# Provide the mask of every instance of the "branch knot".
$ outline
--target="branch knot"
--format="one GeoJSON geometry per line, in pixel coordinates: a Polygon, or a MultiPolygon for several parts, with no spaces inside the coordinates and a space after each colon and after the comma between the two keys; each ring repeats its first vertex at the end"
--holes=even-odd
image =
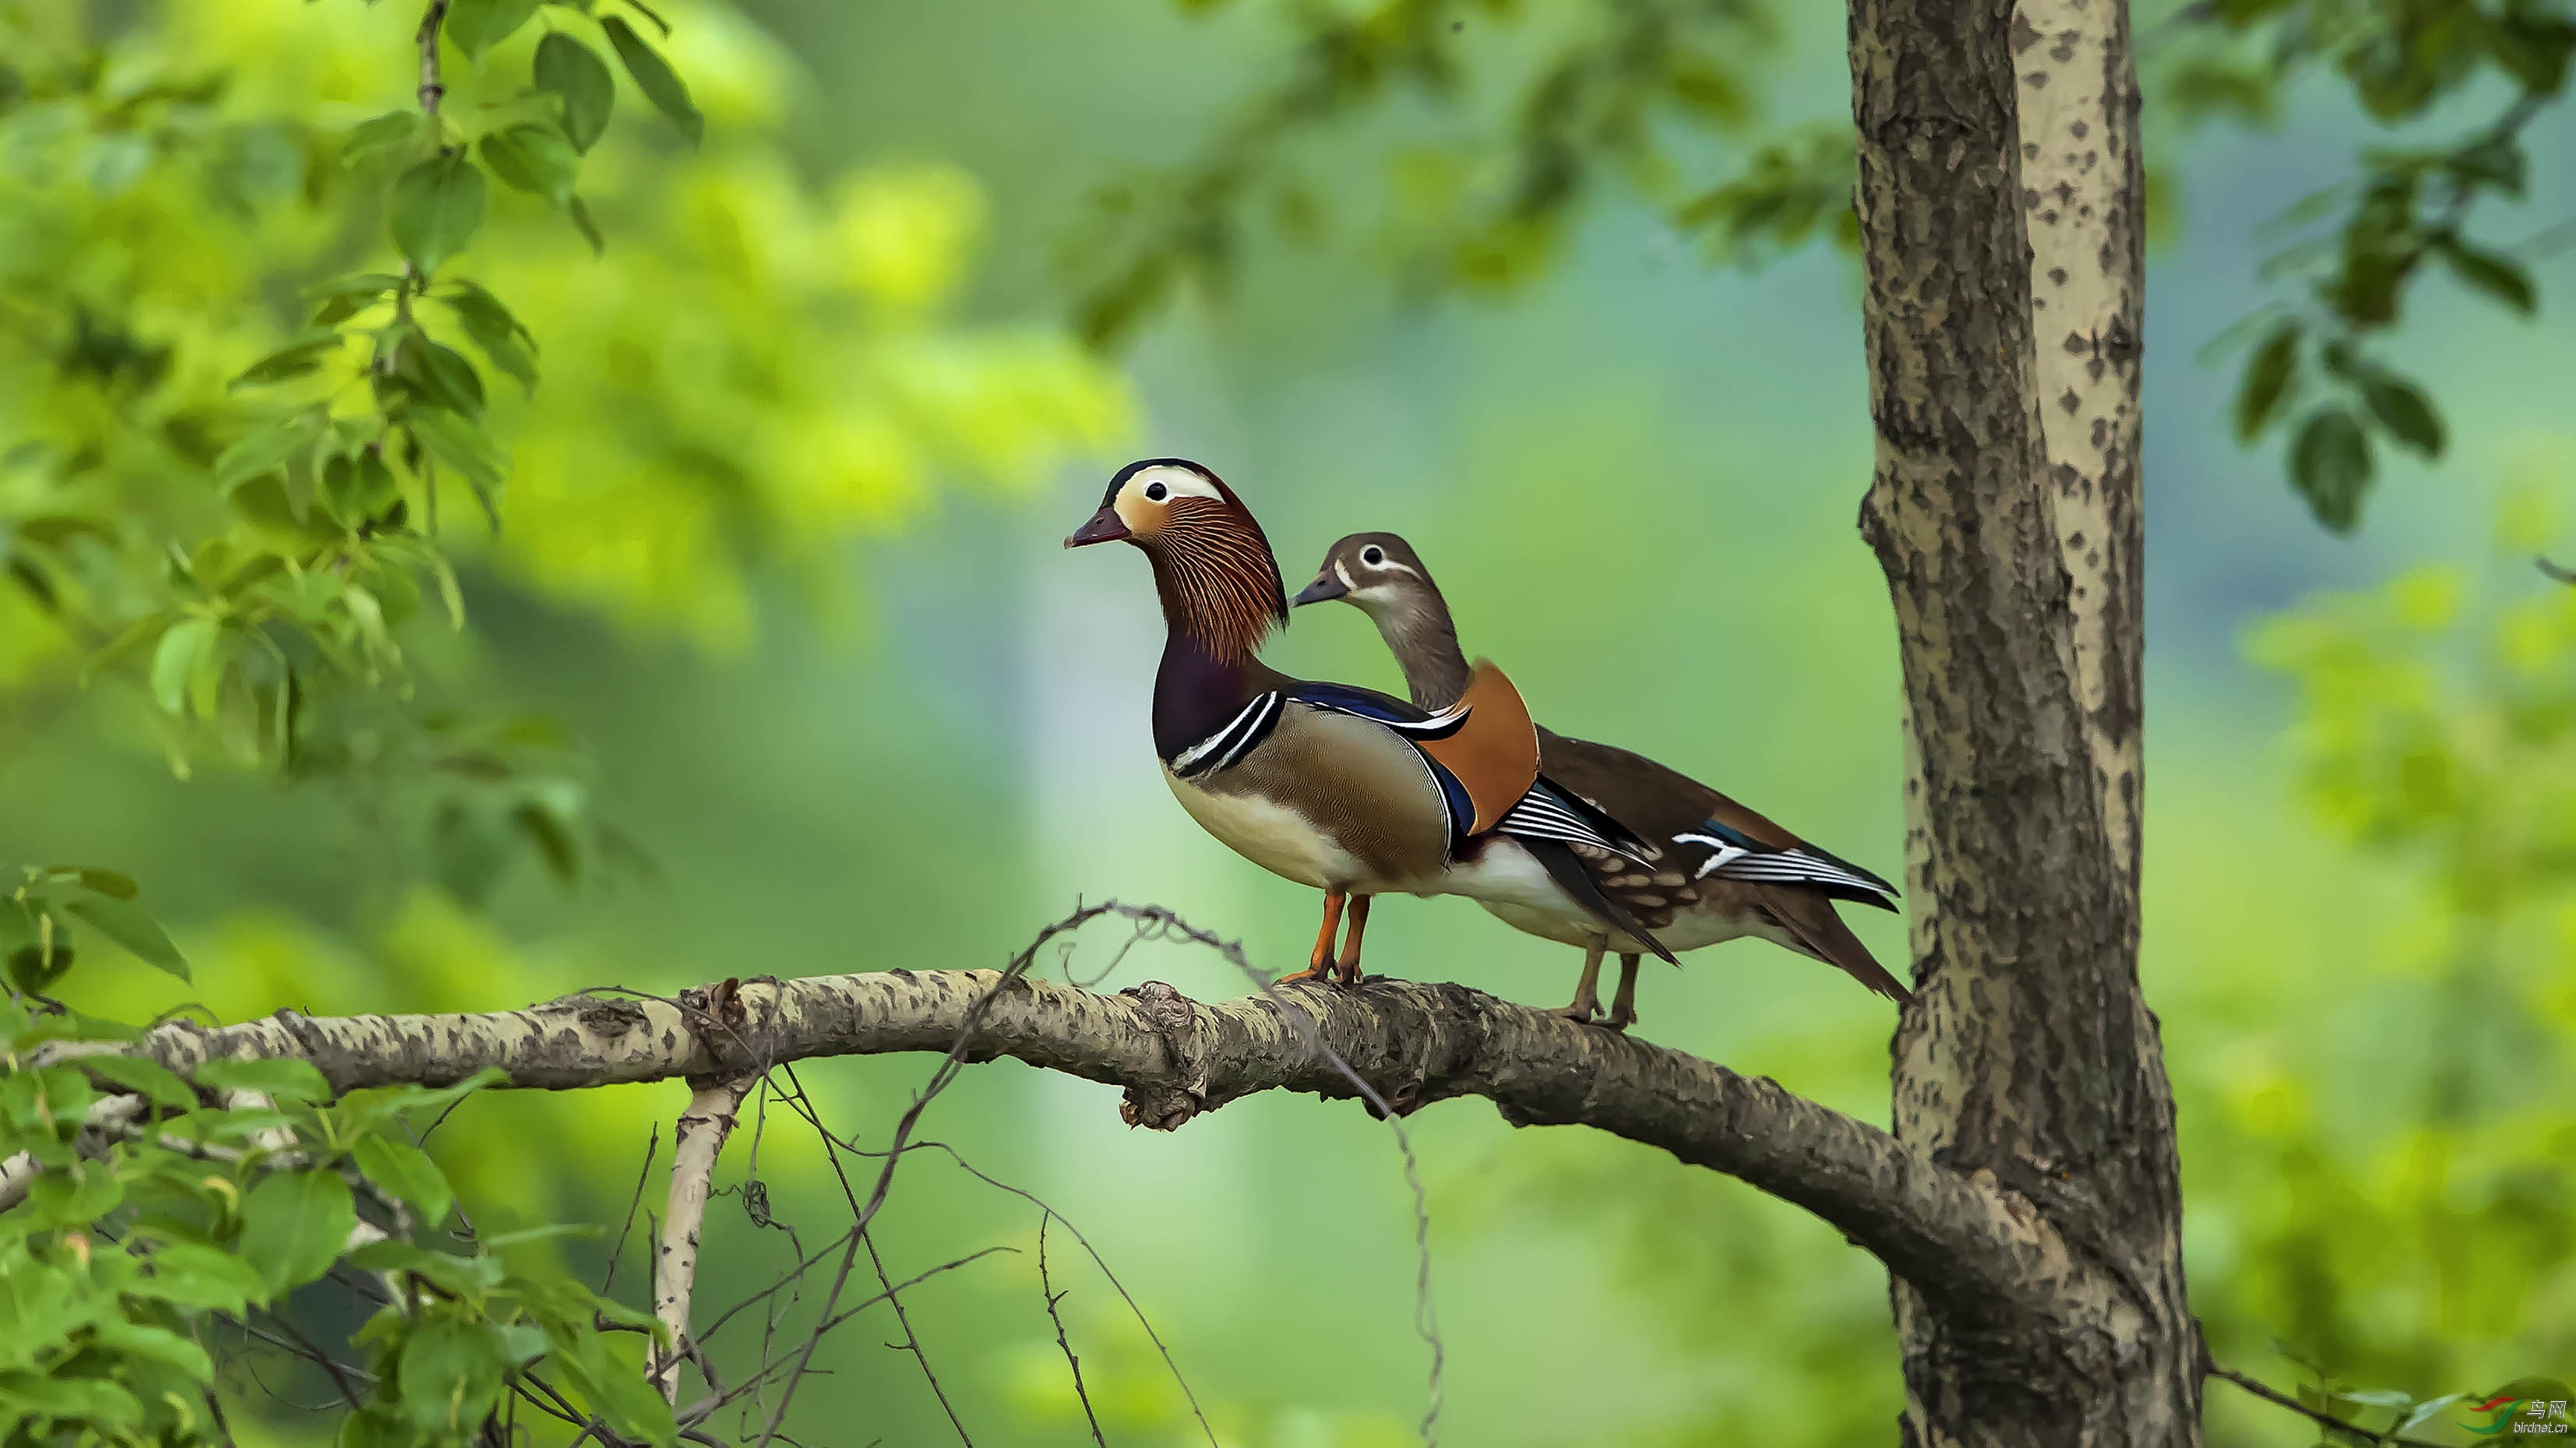
{"type": "Polygon", "coordinates": [[[1197,1038],[1199,1006],[1170,985],[1159,981],[1149,981],[1119,993],[1136,1002],[1140,1017],[1162,1042],[1168,1075],[1163,1081],[1138,1083],[1128,1086],[1120,1106],[1121,1117],[1130,1127],[1145,1126],[1161,1131],[1173,1131],[1208,1107],[1208,1068],[1197,1038]]]}

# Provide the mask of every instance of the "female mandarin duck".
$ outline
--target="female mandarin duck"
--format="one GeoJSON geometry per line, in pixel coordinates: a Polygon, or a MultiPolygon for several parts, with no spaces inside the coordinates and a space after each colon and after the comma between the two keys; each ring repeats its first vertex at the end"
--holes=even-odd
{"type": "Polygon", "coordinates": [[[1289,679],[1258,662],[1254,652],[1289,612],[1274,558],[1259,525],[1223,482],[1198,463],[1166,458],[1135,462],[1116,473],[1096,514],[1065,541],[1067,548],[1120,540],[1138,547],[1150,561],[1168,630],[1155,685],[1151,729],[1167,783],[1181,804],[1209,833],[1269,871],[1326,892],[1322,924],[1307,970],[1288,977],[1356,983],[1370,898],[1381,893],[1462,894],[1494,903],[1565,902],[1598,933],[1644,929],[1596,886],[1577,849],[1617,859],[1648,859],[1650,848],[1620,824],[1540,774],[1539,737],[1517,692],[1491,663],[1460,664],[1448,706],[1436,714],[1368,689],[1289,679]],[[1349,925],[1337,960],[1332,948],[1347,905],[1349,925]]]}
{"type": "MultiPolygon", "coordinates": [[[[1643,932],[1604,931],[1600,912],[1564,898],[1542,904],[1486,901],[1487,910],[1523,931],[1587,950],[1574,1001],[1559,1014],[1586,1021],[1598,1015],[1597,982],[1603,954],[1613,947],[1621,953],[1622,976],[1605,1025],[1619,1030],[1636,1021],[1634,994],[1640,951],[1663,956],[1753,934],[1840,967],[1864,985],[1901,1003],[1909,996],[1835,913],[1832,901],[1848,900],[1894,911],[1892,884],[1822,850],[1716,791],[1638,754],[1539,730],[1541,768],[1603,811],[1641,831],[1658,855],[1644,864],[1607,851],[1576,845],[1600,892],[1648,928],[1643,932]]],[[[1435,710],[1458,698],[1469,677],[1446,602],[1415,552],[1396,534],[1352,534],[1333,546],[1317,576],[1294,600],[1299,605],[1340,598],[1368,614],[1395,655],[1415,704],[1435,710]]]]}

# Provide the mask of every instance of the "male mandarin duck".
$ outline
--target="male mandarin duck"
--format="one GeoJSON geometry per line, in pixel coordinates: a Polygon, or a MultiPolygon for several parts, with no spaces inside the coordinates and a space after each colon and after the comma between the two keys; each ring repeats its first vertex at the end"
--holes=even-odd
{"type": "MultiPolygon", "coordinates": [[[[1573,1002],[1558,1013],[1582,1022],[1599,1015],[1598,974],[1607,949],[1621,953],[1622,976],[1605,1024],[1619,1030],[1633,1023],[1639,954],[1647,949],[1663,957],[1751,934],[1838,966],[1867,987],[1901,1003],[1910,997],[1838,916],[1832,902],[1843,899],[1894,911],[1895,887],[1866,870],[1824,851],[1714,790],[1634,752],[1538,730],[1541,769],[1593,805],[1643,835],[1656,849],[1646,863],[1606,850],[1574,845],[1600,892],[1647,928],[1642,932],[1604,930],[1602,912],[1571,899],[1483,902],[1490,912],[1524,932],[1584,948],[1587,954],[1573,1002]]],[[[1314,580],[1294,598],[1297,606],[1339,598],[1370,616],[1397,660],[1415,704],[1437,710],[1457,699],[1470,677],[1445,600],[1414,550],[1395,534],[1351,534],[1334,545],[1314,580]]]]}
{"type": "Polygon", "coordinates": [[[1461,894],[1489,902],[1585,912],[1595,934],[1644,929],[1598,888],[1578,849],[1632,862],[1650,857],[1650,847],[1622,825],[1540,773],[1538,734],[1516,690],[1491,663],[1459,664],[1448,706],[1436,713],[1368,689],[1288,678],[1257,661],[1256,649],[1287,620],[1288,606],[1272,551],[1251,513],[1211,471],[1193,462],[1165,457],[1132,463],[1113,476],[1098,512],[1064,541],[1068,548],[1114,541],[1132,543],[1149,559],[1168,630],[1151,704],[1153,740],[1171,792],[1203,828],[1243,856],[1280,876],[1326,892],[1322,922],[1308,969],[1285,978],[1356,984],[1370,899],[1380,893],[1461,894]],[[1332,948],[1347,906],[1348,930],[1337,959],[1332,948]]]}

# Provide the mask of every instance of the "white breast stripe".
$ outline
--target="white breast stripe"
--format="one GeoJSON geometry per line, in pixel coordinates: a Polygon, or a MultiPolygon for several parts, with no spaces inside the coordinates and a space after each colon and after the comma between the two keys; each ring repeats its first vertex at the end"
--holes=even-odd
{"type": "Polygon", "coordinates": [[[1217,769],[1230,768],[1264,738],[1284,706],[1284,696],[1275,690],[1255,701],[1256,706],[1265,705],[1213,767],[1217,769]]]}
{"type": "Polygon", "coordinates": [[[1213,755],[1218,757],[1212,768],[1230,767],[1260,737],[1284,703],[1278,691],[1269,691],[1255,698],[1224,727],[1176,756],[1171,765],[1174,774],[1185,778],[1200,771],[1202,761],[1213,755]]]}

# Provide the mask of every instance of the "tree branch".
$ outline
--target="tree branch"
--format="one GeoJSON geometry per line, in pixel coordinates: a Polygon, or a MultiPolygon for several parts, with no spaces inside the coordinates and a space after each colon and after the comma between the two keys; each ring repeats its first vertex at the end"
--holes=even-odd
{"type": "Polygon", "coordinates": [[[666,1213],[656,1254],[654,1298],[656,1317],[670,1333],[670,1346],[653,1350],[647,1380],[658,1385],[668,1403],[677,1406],[681,1361],[690,1354],[690,1309],[702,1227],[715,1164],[735,1124],[740,1104],[758,1079],[756,1074],[699,1086],[675,1124],[675,1155],[666,1213]]]}
{"type": "MultiPolygon", "coordinates": [[[[1453,1096],[1488,1097],[1516,1125],[1587,1124],[1739,1178],[1816,1213],[1920,1290],[1971,1310],[2018,1317],[2080,1314],[2062,1288],[2080,1269],[2030,1205],[1984,1176],[1952,1173],[1873,1127],[1796,1096],[1770,1081],[1450,985],[1376,980],[1352,991],[1305,985],[1217,1005],[1201,1004],[1156,981],[1111,996],[1021,977],[988,1002],[964,1054],[976,1062],[1004,1056],[1126,1089],[1120,1112],[1129,1123],[1167,1131],[1239,1097],[1276,1088],[1341,1099],[1356,1094],[1328,1049],[1402,1114],[1453,1096]]],[[[750,982],[666,999],[580,995],[509,1013],[309,1018],[290,1013],[219,1029],[178,1022],[154,1030],[142,1050],[183,1075],[210,1058],[304,1057],[339,1091],[400,1084],[447,1085],[493,1067],[517,1088],[570,1089],[684,1078],[698,1085],[726,1082],[782,1062],[829,1056],[951,1050],[977,1001],[1003,981],[999,971],[897,972],[750,982]]]]}

